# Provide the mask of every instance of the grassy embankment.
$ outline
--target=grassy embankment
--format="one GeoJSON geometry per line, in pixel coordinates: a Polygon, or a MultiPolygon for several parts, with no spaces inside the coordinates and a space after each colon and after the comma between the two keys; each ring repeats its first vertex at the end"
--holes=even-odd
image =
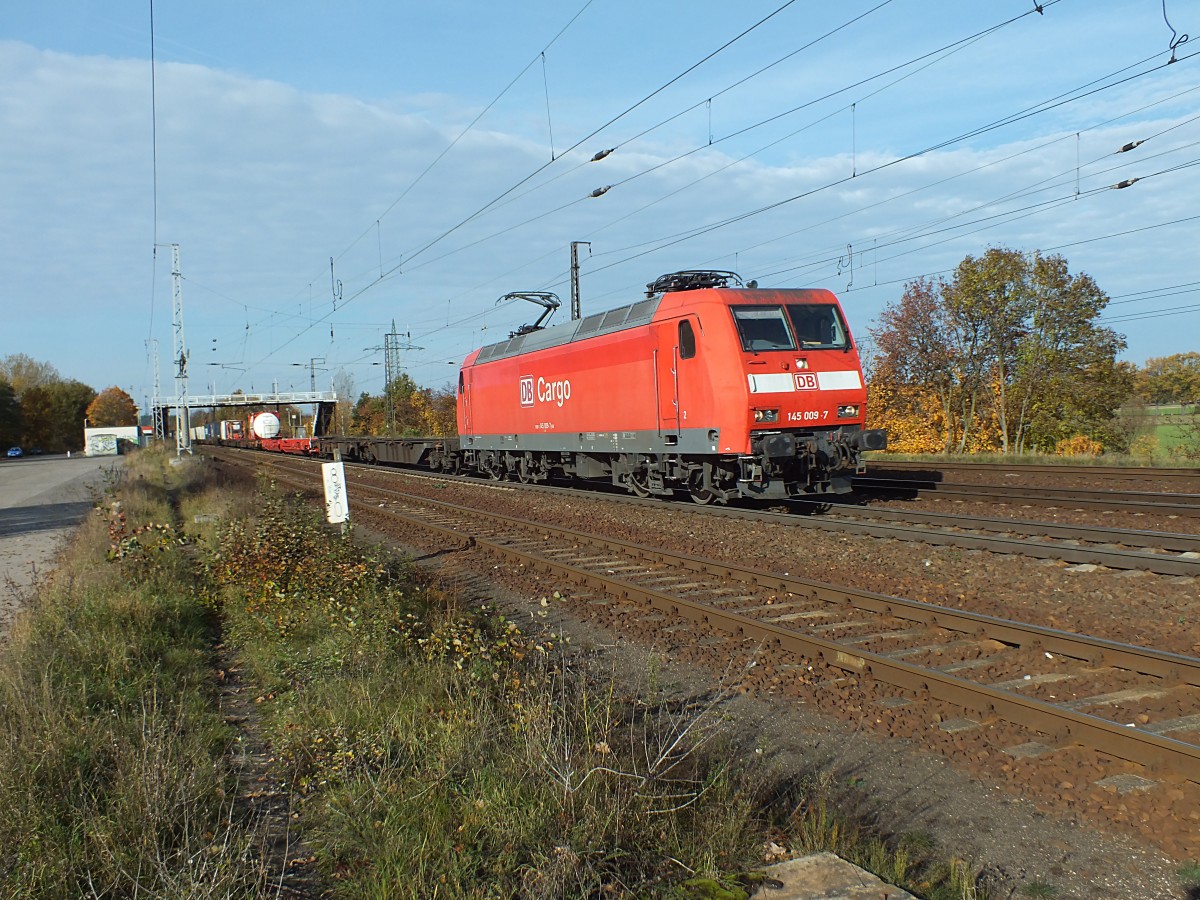
{"type": "Polygon", "coordinates": [[[236,791],[225,757],[233,734],[218,714],[212,669],[217,617],[194,590],[193,563],[183,532],[173,524],[191,505],[175,498],[205,489],[200,467],[188,467],[184,484],[173,486],[162,456],[136,458],[121,488],[119,505],[106,496],[106,512],[88,518],[54,576],[40,585],[26,612],[17,620],[0,657],[0,849],[0,896],[11,897],[133,896],[139,890],[155,897],[250,896],[265,884],[253,824],[239,821],[232,801],[236,791]],[[120,560],[105,561],[111,546],[120,560]]]}
{"type": "Polygon", "coordinates": [[[755,764],[722,716],[716,695],[681,704],[655,690],[651,672],[641,693],[589,674],[581,657],[543,634],[527,634],[493,608],[474,607],[424,584],[402,565],[330,535],[310,511],[242,484],[222,489],[212,468],[199,462],[169,468],[161,455],[136,456],[118,492],[121,513],[98,512],[13,633],[0,661],[0,858],[0,895],[14,897],[134,896],[209,897],[272,895],[269,822],[255,820],[231,760],[240,743],[267,746],[328,890],[345,897],[745,896],[746,872],[768,859],[829,848],[928,898],[980,897],[968,864],[935,862],[928,840],[916,835],[887,837],[834,809],[838,794],[862,792],[820,776],[782,785],[755,764]],[[219,646],[237,654],[240,677],[258,700],[252,725],[243,735],[227,724],[216,703],[219,646]]]}

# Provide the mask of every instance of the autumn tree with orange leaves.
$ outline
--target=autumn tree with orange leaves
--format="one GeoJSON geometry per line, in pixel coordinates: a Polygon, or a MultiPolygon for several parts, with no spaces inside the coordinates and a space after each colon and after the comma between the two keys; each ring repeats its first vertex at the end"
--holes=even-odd
{"type": "Polygon", "coordinates": [[[436,390],[420,387],[410,376],[402,373],[382,396],[362,392],[352,411],[349,423],[350,433],[377,436],[387,435],[389,431],[388,402],[392,403],[394,435],[399,436],[424,436],[443,437],[457,434],[456,409],[456,397],[452,390],[447,388],[436,390]]]}
{"type": "Polygon", "coordinates": [[[108,427],[133,426],[138,424],[138,413],[136,405],[131,396],[117,386],[112,386],[99,393],[87,407],[86,414],[88,425],[92,427],[108,427]]]}

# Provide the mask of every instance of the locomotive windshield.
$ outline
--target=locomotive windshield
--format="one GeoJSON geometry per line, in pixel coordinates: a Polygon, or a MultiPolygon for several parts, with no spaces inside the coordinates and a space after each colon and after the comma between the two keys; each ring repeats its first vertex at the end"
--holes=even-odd
{"type": "Polygon", "coordinates": [[[847,329],[837,307],[829,304],[787,304],[786,317],[782,306],[740,306],[731,308],[745,352],[806,349],[847,349],[849,345],[847,329]]]}
{"type": "Polygon", "coordinates": [[[731,308],[738,330],[744,352],[755,352],[775,350],[792,350],[796,349],[781,308],[777,306],[736,306],[731,308]]]}
{"type": "Polygon", "coordinates": [[[787,309],[797,340],[802,348],[827,349],[846,349],[848,345],[847,329],[837,307],[826,304],[788,304],[787,309]]]}

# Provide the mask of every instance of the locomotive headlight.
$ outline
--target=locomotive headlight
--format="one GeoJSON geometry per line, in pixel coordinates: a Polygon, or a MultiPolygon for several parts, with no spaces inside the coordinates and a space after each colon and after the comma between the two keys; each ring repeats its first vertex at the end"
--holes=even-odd
{"type": "Polygon", "coordinates": [[[856,418],[859,414],[859,406],[856,404],[849,404],[847,405],[842,405],[838,407],[838,418],[856,418]]]}
{"type": "Polygon", "coordinates": [[[778,421],[779,413],[779,409],[754,409],[754,421],[758,423],[774,423],[778,421]]]}

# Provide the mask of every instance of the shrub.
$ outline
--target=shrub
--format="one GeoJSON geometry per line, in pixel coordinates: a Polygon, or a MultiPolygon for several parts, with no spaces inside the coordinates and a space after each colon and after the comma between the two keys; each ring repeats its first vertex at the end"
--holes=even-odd
{"type": "Polygon", "coordinates": [[[1103,445],[1098,441],[1083,435],[1075,435],[1075,436],[1059,440],[1055,446],[1055,454],[1059,456],[1077,457],[1082,456],[1099,456],[1103,451],[1103,445]]]}

